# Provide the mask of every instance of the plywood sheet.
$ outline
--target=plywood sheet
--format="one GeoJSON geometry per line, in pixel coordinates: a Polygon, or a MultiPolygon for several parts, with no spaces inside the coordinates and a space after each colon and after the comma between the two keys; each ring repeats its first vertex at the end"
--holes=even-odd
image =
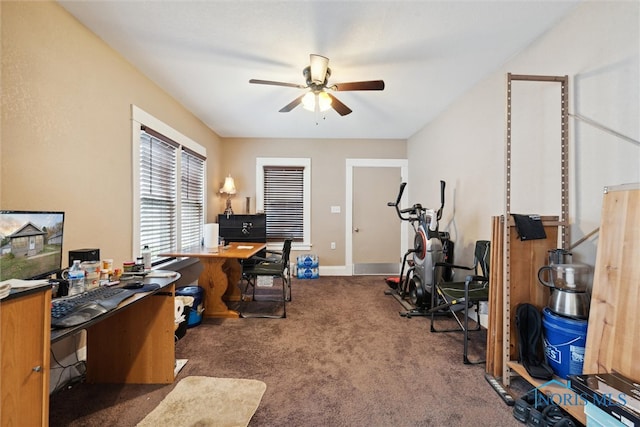
{"type": "Polygon", "coordinates": [[[637,314],[640,301],[640,184],[610,189],[604,194],[601,224],[598,245],[583,370],[584,373],[606,373],[616,371],[640,383],[640,318],[637,314]]]}
{"type": "Polygon", "coordinates": [[[509,223],[510,230],[509,235],[509,297],[510,321],[509,360],[518,360],[517,330],[515,320],[516,310],[519,304],[526,303],[532,304],[541,310],[548,304],[549,294],[549,288],[540,284],[537,277],[538,270],[548,263],[548,251],[558,248],[558,217],[543,217],[543,224],[547,238],[543,239],[520,241],[512,219],[509,223]]]}

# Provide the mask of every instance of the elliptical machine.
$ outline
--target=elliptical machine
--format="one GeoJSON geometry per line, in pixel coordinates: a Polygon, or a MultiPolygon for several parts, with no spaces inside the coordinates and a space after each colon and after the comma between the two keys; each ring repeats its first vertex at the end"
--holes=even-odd
{"type": "Polygon", "coordinates": [[[405,182],[401,183],[396,202],[388,202],[388,206],[395,208],[400,219],[409,222],[414,230],[414,245],[404,255],[399,278],[386,278],[387,284],[392,288],[384,293],[394,296],[406,310],[399,315],[409,318],[413,316],[431,316],[428,312],[431,302],[431,295],[434,278],[432,273],[434,265],[438,262],[452,262],[453,246],[449,238],[449,233],[439,232],[438,227],[445,201],[445,182],[440,180],[441,196],[441,207],[437,210],[423,208],[421,204],[415,204],[409,208],[400,210],[399,206],[402,195],[406,186],[405,182]]]}

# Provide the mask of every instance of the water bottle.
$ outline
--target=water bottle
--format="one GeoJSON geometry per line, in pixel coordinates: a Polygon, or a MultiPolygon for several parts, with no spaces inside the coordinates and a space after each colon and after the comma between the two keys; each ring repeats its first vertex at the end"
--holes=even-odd
{"type": "Polygon", "coordinates": [[[147,270],[151,270],[152,265],[151,264],[151,251],[148,245],[145,245],[143,249],[141,254],[143,259],[144,269],[147,270]]]}
{"type": "Polygon", "coordinates": [[[68,272],[68,276],[69,288],[68,295],[73,295],[80,294],[85,292],[85,273],[80,266],[80,260],[74,260],[73,265],[69,268],[68,272]]]}

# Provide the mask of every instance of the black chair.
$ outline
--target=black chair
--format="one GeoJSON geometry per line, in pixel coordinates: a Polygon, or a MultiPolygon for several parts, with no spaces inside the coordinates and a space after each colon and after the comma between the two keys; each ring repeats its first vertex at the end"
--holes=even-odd
{"type": "Polygon", "coordinates": [[[469,364],[484,363],[484,360],[469,361],[468,352],[469,331],[477,331],[481,329],[479,314],[479,306],[481,301],[488,301],[489,293],[489,282],[490,242],[485,240],[478,240],[475,246],[473,266],[463,266],[442,262],[436,263],[433,269],[433,281],[435,290],[432,294],[431,325],[431,332],[445,332],[464,331],[464,339],[463,362],[469,364]],[[459,326],[453,329],[435,329],[435,317],[444,310],[451,313],[459,326]],[[444,269],[473,271],[473,273],[466,276],[464,281],[446,281],[442,280],[444,269]],[[475,328],[469,329],[469,309],[475,306],[476,315],[475,328]]]}
{"type": "Polygon", "coordinates": [[[253,257],[249,259],[255,262],[243,266],[242,278],[245,283],[243,294],[242,292],[243,303],[250,293],[252,302],[277,302],[282,304],[282,314],[273,314],[268,312],[256,313],[251,314],[242,310],[240,314],[244,317],[286,317],[286,302],[291,300],[290,252],[292,243],[292,239],[285,239],[282,251],[267,250],[267,257],[253,257]],[[269,277],[275,279],[280,279],[282,287],[282,293],[281,297],[277,297],[270,291],[267,296],[256,295],[256,291],[259,287],[258,282],[258,277],[269,277]]]}

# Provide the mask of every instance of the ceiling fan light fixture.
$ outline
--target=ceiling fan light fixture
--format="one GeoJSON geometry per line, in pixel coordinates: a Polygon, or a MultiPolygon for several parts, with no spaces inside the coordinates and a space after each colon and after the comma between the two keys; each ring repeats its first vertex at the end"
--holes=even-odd
{"type": "Polygon", "coordinates": [[[310,67],[311,81],[316,84],[320,85],[324,83],[326,77],[329,59],[323,56],[315,54],[310,54],[310,67]]]}
{"type": "Polygon", "coordinates": [[[301,101],[303,108],[309,111],[313,112],[318,111],[322,112],[326,111],[331,108],[332,100],[328,93],[321,91],[317,93],[310,91],[305,94],[302,98],[301,101]]]}
{"type": "Polygon", "coordinates": [[[315,111],[316,98],[314,93],[310,91],[311,92],[308,92],[303,96],[301,101],[303,108],[307,110],[312,112],[315,111]]]}
{"type": "Polygon", "coordinates": [[[318,103],[320,111],[324,112],[331,108],[332,99],[331,98],[328,93],[327,93],[323,91],[319,93],[318,94],[318,103]]]}

